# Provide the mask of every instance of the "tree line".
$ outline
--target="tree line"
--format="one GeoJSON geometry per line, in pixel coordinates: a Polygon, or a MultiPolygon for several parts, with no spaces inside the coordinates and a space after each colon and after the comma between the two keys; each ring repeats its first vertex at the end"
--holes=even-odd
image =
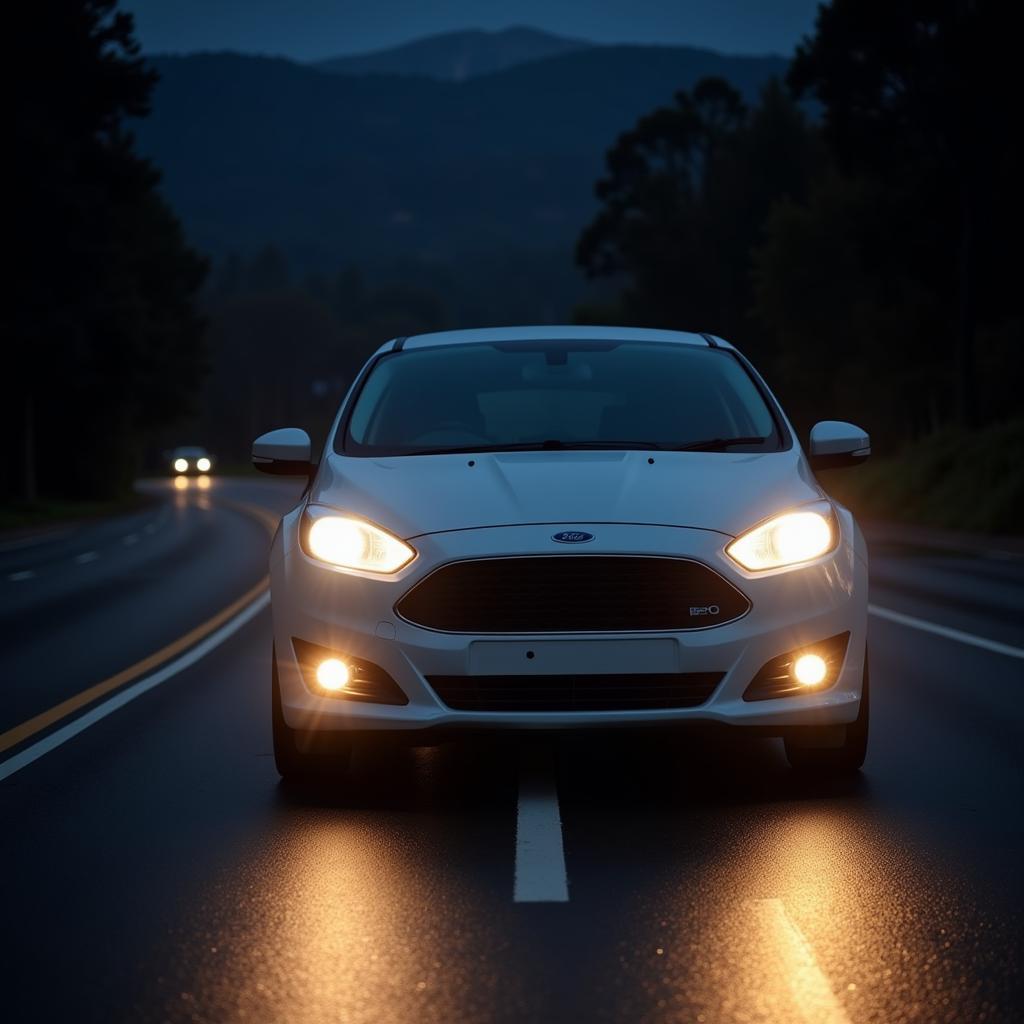
{"type": "Polygon", "coordinates": [[[4,340],[4,398],[0,413],[10,448],[0,464],[0,498],[106,497],[130,487],[147,435],[188,411],[195,390],[187,384],[204,373],[203,322],[195,303],[206,272],[206,262],[187,245],[176,217],[157,192],[158,170],[135,153],[127,121],[147,114],[155,77],[140,57],[130,16],[116,10],[115,0],[35,0],[5,9],[16,93],[9,133],[7,206],[8,290],[0,313],[4,340]]]}
{"type": "MultiPolygon", "coordinates": [[[[820,8],[814,30],[798,47],[786,80],[769,83],[752,106],[727,81],[707,78],[626,130],[611,148],[597,190],[598,212],[577,241],[577,263],[615,298],[578,309],[579,320],[708,330],[734,340],[762,366],[801,427],[826,416],[863,421],[883,447],[954,422],[969,427],[1019,417],[1024,321],[1015,297],[1022,215],[1019,127],[1008,77],[1016,44],[1000,6],[989,0],[834,0],[820,8]]],[[[276,248],[230,257],[214,268],[186,242],[180,223],[160,195],[158,170],[135,152],[130,125],[149,110],[156,76],[140,57],[131,19],[110,0],[42,0],[12,6],[5,18],[18,48],[7,217],[12,265],[3,311],[4,397],[0,414],[11,449],[0,463],[0,500],[117,495],[174,443],[206,443],[226,461],[244,462],[251,436],[280,423],[297,423],[321,438],[342,394],[364,357],[387,337],[443,327],[467,319],[414,274],[369,282],[355,266],[324,274],[296,273],[276,248]]]]}
{"type": "Polygon", "coordinates": [[[185,443],[205,444],[225,463],[245,463],[252,436],[281,423],[297,423],[321,437],[344,390],[366,355],[389,336],[439,328],[446,315],[431,290],[414,284],[367,284],[356,267],[298,278],[272,244],[247,258],[235,254],[215,268],[189,245],[177,217],[159,193],[159,171],[136,151],[130,123],[148,114],[158,76],[141,56],[131,16],[117,9],[116,0],[40,0],[12,6],[4,18],[18,49],[12,143],[13,182],[7,197],[10,250],[15,257],[3,310],[4,396],[0,414],[11,449],[0,465],[0,501],[31,505],[42,499],[106,499],[127,494],[139,473],[164,469],[164,450],[185,443]]]}
{"type": "Polygon", "coordinates": [[[624,132],[607,155],[607,172],[595,188],[601,210],[579,238],[576,260],[590,276],[618,284],[619,296],[611,306],[581,308],[579,318],[712,331],[735,341],[763,366],[801,426],[824,417],[862,420],[886,447],[952,423],[974,427],[1020,415],[1016,379],[1024,368],[1023,319],[1016,299],[1017,249],[1022,228],[1021,163],[1015,101],[1008,82],[1015,43],[997,3],[908,0],[835,0],[819,8],[815,31],[799,45],[785,83],[772,82],[750,110],[726,81],[708,78],[624,132]]]}

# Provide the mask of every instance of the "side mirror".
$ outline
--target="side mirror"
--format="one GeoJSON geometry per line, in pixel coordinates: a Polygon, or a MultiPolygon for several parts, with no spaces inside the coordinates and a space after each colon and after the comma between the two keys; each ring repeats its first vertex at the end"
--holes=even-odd
{"type": "Polygon", "coordinates": [[[809,459],[812,469],[817,470],[853,466],[864,462],[871,452],[870,439],[867,433],[855,425],[839,421],[821,421],[812,427],[809,440],[809,459]]]}
{"type": "Polygon", "coordinates": [[[298,428],[282,428],[263,434],[255,440],[252,447],[252,462],[255,468],[270,474],[292,476],[310,476],[314,467],[311,461],[311,442],[307,432],[298,428]]]}

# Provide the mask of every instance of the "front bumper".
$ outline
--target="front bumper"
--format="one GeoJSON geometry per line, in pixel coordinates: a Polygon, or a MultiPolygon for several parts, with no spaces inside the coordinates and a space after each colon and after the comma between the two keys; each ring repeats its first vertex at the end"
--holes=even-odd
{"type": "Polygon", "coordinates": [[[838,508],[842,538],[835,553],[796,570],[753,575],[742,571],[723,553],[730,537],[713,531],[683,528],[601,524],[591,527],[598,539],[586,545],[587,555],[626,553],[686,557],[706,563],[739,588],[751,601],[751,611],[734,622],[702,629],[670,632],[515,635],[470,635],[437,632],[410,624],[395,614],[394,605],[416,582],[445,562],[493,556],[552,554],[551,534],[561,529],[591,528],[585,523],[499,527],[426,535],[411,540],[419,556],[396,576],[384,579],[336,571],[312,560],[299,548],[299,508],[283,519],[270,556],[274,635],[284,718],[290,727],[303,730],[376,731],[615,728],[689,722],[712,722],[782,731],[793,726],[846,724],[857,718],[866,645],[867,567],[863,541],[848,511],[838,508]],[[645,671],[670,671],[723,673],[723,678],[705,703],[687,708],[599,711],[461,711],[447,707],[428,684],[426,676],[618,672],[628,660],[634,673],[646,670],[631,657],[635,651],[656,651],[658,663],[645,671]],[[295,637],[380,666],[398,683],[410,702],[400,707],[315,695],[302,679],[292,642],[295,637]],[[791,650],[849,631],[851,637],[837,681],[826,690],[754,702],[742,699],[747,686],[765,662],[791,650]],[[640,641],[661,640],[656,646],[635,647],[640,641]]]}

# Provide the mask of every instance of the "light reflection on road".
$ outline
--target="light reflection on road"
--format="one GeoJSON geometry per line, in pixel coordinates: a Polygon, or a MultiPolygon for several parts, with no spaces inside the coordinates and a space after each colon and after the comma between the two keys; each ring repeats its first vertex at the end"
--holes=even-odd
{"type": "Polygon", "coordinates": [[[472,884],[424,862],[401,831],[382,827],[366,812],[300,812],[293,826],[272,848],[258,852],[205,903],[210,916],[203,931],[207,948],[182,996],[186,1004],[203,1008],[203,1020],[332,1022],[429,1021],[485,1022],[492,1019],[494,1005],[515,1005],[515,993],[494,991],[517,988],[505,964],[488,955],[503,944],[472,884]]]}
{"type": "Polygon", "coordinates": [[[868,1020],[937,1022],[962,1020],[965,1008],[975,1008],[982,1020],[986,1008],[974,991],[979,965],[964,966],[982,948],[996,946],[995,957],[1007,956],[993,940],[991,923],[958,899],[958,885],[920,850],[912,851],[885,829],[853,820],[843,809],[799,808],[766,820],[763,828],[746,829],[730,844],[724,844],[714,867],[678,879],[673,890],[646,893],[636,920],[657,922],[649,939],[637,943],[621,961],[615,1017],[628,1019],[835,1024],[868,1020]]]}
{"type": "Polygon", "coordinates": [[[207,494],[213,485],[213,480],[209,475],[203,475],[192,478],[185,475],[178,475],[173,478],[174,498],[174,508],[178,513],[190,507],[196,507],[209,512],[213,507],[207,494]]]}

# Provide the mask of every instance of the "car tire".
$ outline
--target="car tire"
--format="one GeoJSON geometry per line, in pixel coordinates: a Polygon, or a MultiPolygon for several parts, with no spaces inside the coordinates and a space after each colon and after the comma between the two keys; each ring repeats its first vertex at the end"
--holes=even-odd
{"type": "Polygon", "coordinates": [[[865,653],[862,692],[857,718],[846,727],[843,739],[840,745],[827,745],[826,731],[835,727],[794,729],[784,737],[785,752],[790,765],[794,770],[833,774],[846,774],[858,772],[865,761],[869,732],[870,702],[868,661],[865,653]]]}
{"type": "Polygon", "coordinates": [[[287,781],[306,781],[344,774],[349,766],[351,758],[351,742],[347,737],[324,733],[318,734],[292,729],[284,719],[275,647],[272,652],[272,728],[275,765],[280,776],[287,781]]]}

